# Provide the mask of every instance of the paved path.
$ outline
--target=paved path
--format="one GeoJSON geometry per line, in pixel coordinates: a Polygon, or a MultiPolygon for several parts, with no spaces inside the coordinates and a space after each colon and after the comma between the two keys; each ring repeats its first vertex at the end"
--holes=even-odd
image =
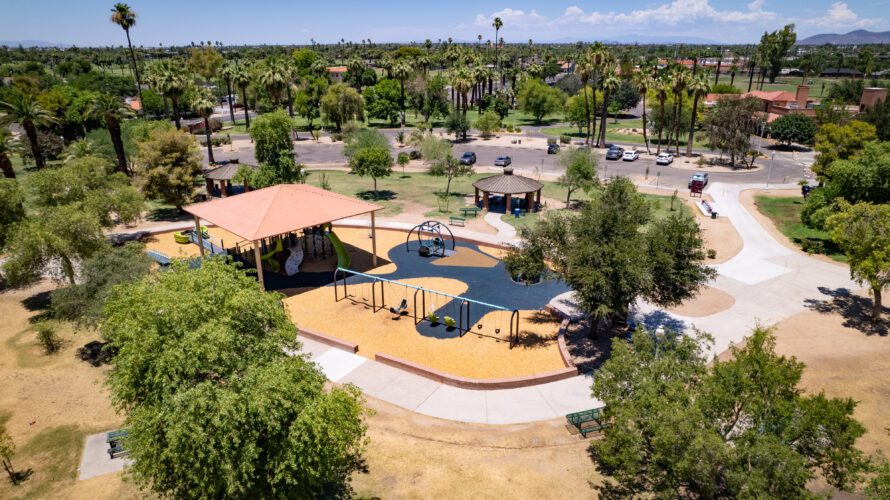
{"type": "MultiPolygon", "coordinates": [[[[695,318],[671,315],[645,304],[640,306],[646,324],[650,326],[656,323],[671,324],[675,327],[694,326],[710,333],[716,338],[711,353],[718,354],[728,348],[729,343],[742,341],[758,322],[769,325],[806,309],[808,301],[824,300],[826,296],[822,290],[853,289],[860,288],[850,279],[847,267],[818,260],[780,244],[746,209],[739,200],[741,192],[748,189],[762,189],[764,185],[746,185],[715,183],[706,190],[719,206],[720,215],[728,217],[742,238],[744,245],[740,253],[728,261],[715,266],[719,274],[712,286],[734,296],[735,304],[729,309],[707,317],[695,318]]],[[[776,189],[798,188],[794,185],[775,186],[776,189]]]]}
{"type": "Polygon", "coordinates": [[[108,452],[108,445],[106,441],[107,432],[87,436],[80,464],[78,468],[78,480],[84,480],[103,475],[119,471],[124,468],[132,462],[124,457],[110,458],[108,452]]]}
{"type": "Polygon", "coordinates": [[[418,413],[444,419],[466,422],[494,424],[513,424],[560,418],[569,413],[603,406],[590,395],[592,378],[588,376],[580,376],[560,381],[522,388],[498,390],[469,390],[446,385],[306,338],[300,338],[304,353],[321,368],[329,380],[340,383],[351,383],[357,385],[366,394],[418,413]]]}

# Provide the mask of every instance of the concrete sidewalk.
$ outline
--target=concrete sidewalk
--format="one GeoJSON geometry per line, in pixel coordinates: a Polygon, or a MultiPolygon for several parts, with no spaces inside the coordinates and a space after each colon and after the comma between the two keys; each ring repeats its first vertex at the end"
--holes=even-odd
{"type": "Polygon", "coordinates": [[[303,345],[303,352],[320,367],[329,380],[340,383],[352,383],[361,388],[365,394],[415,412],[439,418],[472,423],[503,424],[523,423],[564,417],[568,413],[601,407],[602,403],[591,396],[592,377],[579,376],[560,381],[520,388],[499,390],[469,390],[446,385],[303,337],[298,337],[303,345]]]}

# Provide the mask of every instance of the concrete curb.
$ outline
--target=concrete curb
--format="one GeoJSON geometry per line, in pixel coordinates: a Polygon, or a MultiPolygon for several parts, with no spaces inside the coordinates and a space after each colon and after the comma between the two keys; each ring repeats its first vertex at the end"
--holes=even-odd
{"type": "Polygon", "coordinates": [[[318,332],[303,328],[299,328],[297,338],[302,336],[333,347],[352,353],[357,353],[360,345],[346,341],[318,332]]]}

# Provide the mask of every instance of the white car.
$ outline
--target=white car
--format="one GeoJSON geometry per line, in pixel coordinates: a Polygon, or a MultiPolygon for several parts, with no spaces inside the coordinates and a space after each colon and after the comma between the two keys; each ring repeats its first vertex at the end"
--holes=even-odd
{"type": "Polygon", "coordinates": [[[672,163],[674,159],[673,155],[669,153],[663,152],[657,155],[656,160],[656,164],[661,165],[668,165],[672,163]]]}
{"type": "Polygon", "coordinates": [[[639,157],[639,152],[635,150],[628,150],[626,151],[625,151],[622,157],[623,162],[624,161],[634,161],[638,159],[639,157]]]}

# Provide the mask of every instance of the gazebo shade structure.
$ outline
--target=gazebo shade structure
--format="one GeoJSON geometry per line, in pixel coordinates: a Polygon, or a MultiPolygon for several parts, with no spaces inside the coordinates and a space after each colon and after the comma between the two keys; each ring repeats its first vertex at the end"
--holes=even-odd
{"type": "Polygon", "coordinates": [[[241,167],[247,167],[255,170],[259,167],[255,165],[236,163],[229,163],[227,164],[204,171],[203,175],[205,179],[208,195],[212,193],[215,188],[215,184],[219,184],[220,192],[220,196],[227,197],[227,188],[231,188],[231,182],[241,167]]]}
{"type": "Polygon", "coordinates": [[[508,214],[511,210],[511,199],[520,195],[525,195],[526,207],[529,211],[535,211],[540,203],[541,193],[543,184],[536,180],[518,175],[514,175],[512,167],[506,167],[503,174],[487,177],[476,181],[473,185],[475,189],[475,204],[480,204],[480,191],[482,195],[482,210],[489,210],[489,199],[491,193],[505,195],[505,210],[508,214]]]}
{"type": "MultiPolygon", "coordinates": [[[[384,207],[303,184],[281,184],[231,197],[214,199],[210,201],[187,206],[183,209],[194,216],[202,256],[204,251],[200,228],[201,219],[254,243],[256,262],[261,262],[259,240],[318,226],[349,217],[370,213],[371,218],[373,265],[377,264],[376,243],[375,212],[384,207]]],[[[263,283],[262,265],[257,265],[259,281],[263,283]]]]}

